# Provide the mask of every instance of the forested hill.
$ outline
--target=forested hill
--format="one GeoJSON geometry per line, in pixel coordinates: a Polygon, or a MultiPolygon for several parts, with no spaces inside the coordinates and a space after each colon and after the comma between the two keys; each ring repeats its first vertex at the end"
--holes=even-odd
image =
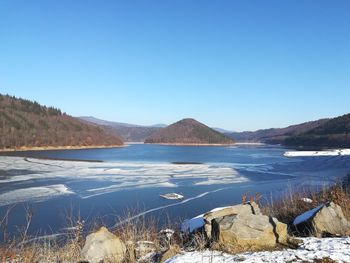
{"type": "Polygon", "coordinates": [[[286,139],[309,131],[327,122],[330,119],[319,119],[321,120],[307,122],[295,125],[293,125],[283,128],[277,128],[263,129],[255,131],[237,132],[229,133],[225,135],[229,136],[238,142],[260,142],[270,144],[285,144],[286,139]]]}
{"type": "Polygon", "coordinates": [[[110,134],[98,127],[84,123],[78,119],[65,114],[56,108],[43,106],[36,102],[28,100],[17,98],[13,96],[5,95],[0,95],[0,149],[13,149],[21,147],[53,147],[70,146],[74,147],[87,146],[104,146],[123,145],[122,141],[118,136],[110,134]]]}
{"type": "Polygon", "coordinates": [[[319,147],[339,147],[343,148],[346,147],[350,147],[350,113],[342,116],[331,119],[319,126],[306,132],[293,136],[288,137],[285,141],[285,144],[289,146],[319,147]]]}
{"type": "Polygon", "coordinates": [[[193,119],[183,119],[162,129],[155,133],[145,140],[145,143],[153,143],[176,144],[232,144],[235,142],[233,140],[226,136],[193,119]]]}

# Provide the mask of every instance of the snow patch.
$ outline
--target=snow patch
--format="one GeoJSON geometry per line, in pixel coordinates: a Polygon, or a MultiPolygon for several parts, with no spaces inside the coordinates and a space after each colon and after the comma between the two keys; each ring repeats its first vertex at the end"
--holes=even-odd
{"type": "MultiPolygon", "coordinates": [[[[205,223],[203,218],[204,214],[200,214],[202,215],[199,215],[190,219],[185,220],[181,225],[181,231],[186,233],[190,233],[197,229],[198,229],[204,226],[205,223]]],[[[222,210],[227,208],[229,207],[220,207],[213,209],[210,211],[208,212],[214,212],[222,210]]]]}
{"type": "Polygon", "coordinates": [[[301,202],[302,201],[306,203],[313,203],[313,200],[309,198],[301,198],[301,202]]]}
{"type": "Polygon", "coordinates": [[[251,263],[258,263],[262,262],[271,263],[276,262],[280,263],[289,262],[313,262],[317,259],[328,257],[337,262],[343,263],[350,262],[350,237],[346,238],[316,238],[313,237],[309,238],[301,238],[303,244],[296,250],[288,249],[279,251],[249,252],[233,255],[217,251],[212,251],[208,250],[200,252],[199,251],[191,252],[185,252],[167,260],[165,263],[232,263],[236,262],[251,263]]]}
{"type": "Polygon", "coordinates": [[[288,151],[284,153],[284,156],[289,157],[303,157],[322,156],[343,156],[350,155],[350,149],[336,149],[334,150],[315,151],[288,151]]]}
{"type": "Polygon", "coordinates": [[[311,218],[319,211],[324,207],[324,204],[322,204],[313,209],[309,210],[298,216],[294,219],[293,224],[296,225],[297,225],[310,219],[311,218]]]}

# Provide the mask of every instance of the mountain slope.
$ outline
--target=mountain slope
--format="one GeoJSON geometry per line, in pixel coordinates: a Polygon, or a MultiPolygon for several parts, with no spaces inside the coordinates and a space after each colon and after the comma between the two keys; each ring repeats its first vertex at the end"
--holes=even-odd
{"type": "Polygon", "coordinates": [[[85,121],[96,124],[104,126],[115,126],[132,127],[139,127],[139,125],[131,124],[127,123],[115,122],[104,120],[97,118],[96,118],[92,116],[80,116],[82,117],[77,117],[80,119],[84,121],[85,121]]]}
{"type": "Polygon", "coordinates": [[[293,125],[289,126],[285,128],[278,128],[264,129],[251,132],[250,131],[242,132],[235,132],[227,134],[226,135],[233,139],[237,141],[244,142],[260,142],[272,144],[284,144],[286,139],[292,136],[296,136],[296,135],[304,133],[322,125],[326,123],[330,119],[319,119],[321,120],[306,122],[301,124],[293,125]]]}
{"type": "Polygon", "coordinates": [[[121,137],[124,141],[129,142],[144,142],[146,138],[147,138],[164,127],[163,124],[158,124],[150,126],[143,126],[132,124],[116,122],[107,121],[92,117],[78,117],[85,122],[99,126],[110,133],[115,134],[121,137]]]}
{"type": "Polygon", "coordinates": [[[176,144],[231,144],[235,142],[226,136],[193,119],[183,119],[162,129],[155,133],[145,140],[145,143],[153,143],[176,144]]]}
{"type": "Polygon", "coordinates": [[[122,140],[117,136],[110,134],[98,127],[84,123],[77,119],[62,113],[59,109],[43,106],[35,102],[14,97],[0,94],[0,149],[12,149],[22,147],[51,147],[72,146],[76,147],[85,146],[115,146],[123,144],[122,140]]]}
{"type": "Polygon", "coordinates": [[[350,147],[350,113],[342,116],[331,119],[315,128],[297,135],[291,136],[285,140],[285,144],[289,146],[319,147],[350,147]]]}

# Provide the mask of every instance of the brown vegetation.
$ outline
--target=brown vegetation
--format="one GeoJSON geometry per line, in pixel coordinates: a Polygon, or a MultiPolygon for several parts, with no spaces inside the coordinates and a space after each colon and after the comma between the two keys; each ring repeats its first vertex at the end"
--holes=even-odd
{"type": "Polygon", "coordinates": [[[43,106],[35,102],[5,95],[0,95],[0,149],[17,149],[23,147],[29,148],[34,147],[81,146],[101,146],[122,145],[123,141],[115,135],[110,134],[98,127],[84,123],[77,119],[63,113],[59,109],[43,106]]]}
{"type": "Polygon", "coordinates": [[[283,144],[286,139],[292,136],[296,136],[303,133],[307,132],[322,125],[330,119],[319,119],[321,120],[307,122],[295,125],[293,125],[283,128],[277,128],[263,129],[255,131],[235,132],[227,134],[230,137],[238,141],[247,142],[261,142],[271,144],[283,144]]]}
{"type": "Polygon", "coordinates": [[[145,143],[173,144],[229,144],[233,144],[234,141],[221,133],[216,131],[205,125],[193,119],[183,119],[162,129],[155,133],[145,140],[145,143]]]}
{"type": "Polygon", "coordinates": [[[291,189],[281,198],[277,201],[271,203],[263,207],[264,213],[269,214],[275,217],[282,222],[287,224],[291,224],[295,217],[307,211],[316,207],[321,204],[324,204],[331,201],[337,204],[341,207],[343,211],[345,216],[350,220],[350,189],[348,184],[342,183],[338,183],[334,185],[329,187],[325,186],[317,191],[309,189],[304,189],[296,191],[291,189]],[[312,200],[312,203],[306,202],[305,203],[304,198],[308,198],[312,200]]]}

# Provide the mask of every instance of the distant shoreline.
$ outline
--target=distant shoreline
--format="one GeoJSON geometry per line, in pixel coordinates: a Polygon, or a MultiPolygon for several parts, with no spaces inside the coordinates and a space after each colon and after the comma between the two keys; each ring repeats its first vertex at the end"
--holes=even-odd
{"type": "Polygon", "coordinates": [[[174,146],[231,146],[235,145],[235,143],[225,144],[213,144],[205,143],[207,144],[202,143],[204,144],[188,143],[143,143],[146,144],[157,145],[174,146]]]}
{"type": "Polygon", "coordinates": [[[0,149],[0,153],[4,153],[9,152],[9,153],[18,152],[37,151],[66,150],[71,150],[90,149],[94,149],[113,148],[118,148],[125,147],[125,145],[120,145],[102,146],[98,146],[94,145],[96,146],[52,146],[32,147],[24,147],[5,149],[0,149]]]}
{"type": "Polygon", "coordinates": [[[235,145],[267,145],[265,143],[259,142],[236,142],[235,145]]]}

